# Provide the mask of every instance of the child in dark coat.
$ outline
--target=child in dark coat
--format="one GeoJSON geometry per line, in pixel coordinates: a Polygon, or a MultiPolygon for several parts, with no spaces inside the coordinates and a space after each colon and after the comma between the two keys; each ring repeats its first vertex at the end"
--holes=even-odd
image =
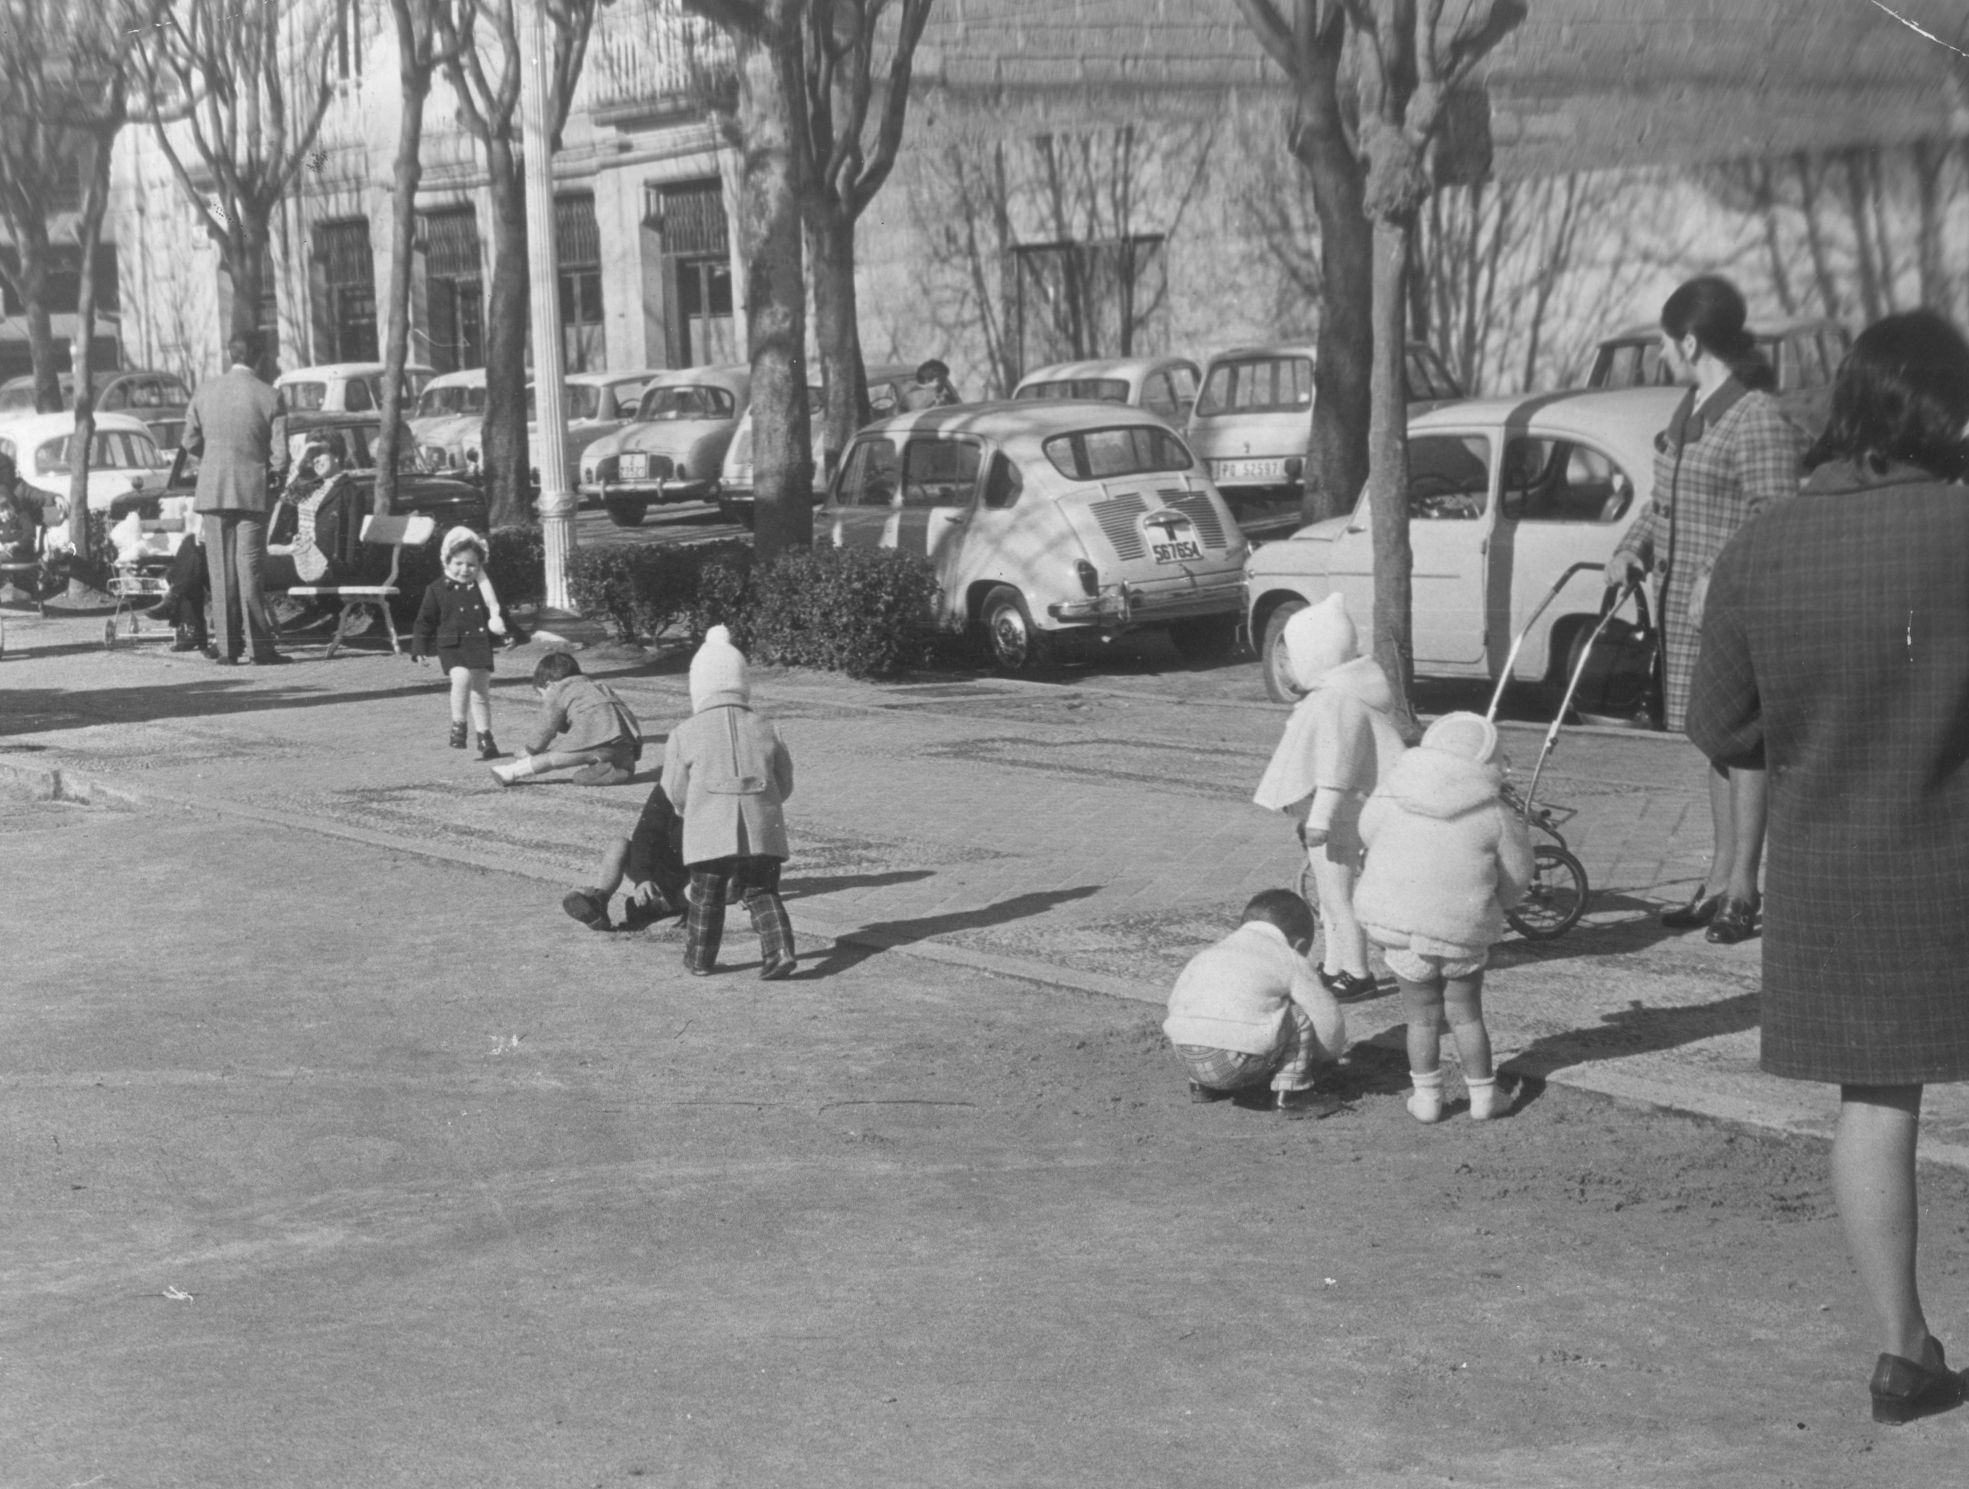
{"type": "Polygon", "coordinates": [[[451,682],[451,748],[465,749],[468,711],[482,761],[500,756],[491,731],[490,706],[493,617],[482,582],[487,556],[486,541],[470,528],[459,526],[447,532],[440,550],[445,575],[428,585],[414,626],[411,655],[420,665],[433,649],[451,682]]]}
{"type": "Polygon", "coordinates": [[[630,838],[616,840],[605,850],[595,884],[569,893],[561,902],[566,913],[592,929],[605,932],[616,928],[609,915],[610,900],[619,887],[627,887],[619,926],[630,932],[686,911],[685,891],[690,877],[682,858],[682,822],[659,781],[652,789],[630,838]]]}

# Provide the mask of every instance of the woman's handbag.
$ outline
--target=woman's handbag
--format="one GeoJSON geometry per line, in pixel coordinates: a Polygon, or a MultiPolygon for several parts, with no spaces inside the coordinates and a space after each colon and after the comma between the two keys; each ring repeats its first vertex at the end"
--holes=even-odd
{"type": "MultiPolygon", "coordinates": [[[[1634,587],[1637,617],[1632,623],[1618,616],[1609,619],[1585,659],[1574,694],[1574,707],[1579,714],[1627,720],[1646,714],[1658,724],[1662,716],[1660,631],[1653,623],[1645,586],[1634,587]]],[[[1567,656],[1568,677],[1579,667],[1593,631],[1587,626],[1577,633],[1567,656]]],[[[1609,590],[1603,600],[1602,615],[1618,601],[1618,592],[1609,590]]]]}

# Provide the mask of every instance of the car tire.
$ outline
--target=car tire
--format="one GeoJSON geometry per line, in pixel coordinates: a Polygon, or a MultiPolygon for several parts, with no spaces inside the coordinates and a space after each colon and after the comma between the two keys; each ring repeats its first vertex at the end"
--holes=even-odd
{"type": "Polygon", "coordinates": [[[1238,622],[1236,616],[1207,616],[1172,622],[1169,627],[1169,636],[1176,650],[1184,660],[1194,663],[1221,662],[1231,657],[1236,649],[1238,622]]]}
{"type": "Polygon", "coordinates": [[[986,595],[979,611],[979,637],[985,657],[994,668],[1009,675],[1034,675],[1048,670],[1052,662],[1052,638],[1035,626],[1019,592],[1010,586],[997,586],[986,595]]]}
{"type": "Polygon", "coordinates": [[[618,527],[633,528],[642,526],[648,505],[643,499],[606,499],[604,505],[611,522],[618,527]]]}
{"type": "Polygon", "coordinates": [[[721,516],[726,522],[742,527],[748,531],[753,530],[755,519],[755,507],[749,503],[742,507],[728,499],[721,498],[718,503],[721,516]]]}
{"type": "Polygon", "coordinates": [[[1283,640],[1283,632],[1286,624],[1295,614],[1307,607],[1303,600],[1288,600],[1278,605],[1267,617],[1259,652],[1267,696],[1274,702],[1294,704],[1303,696],[1293,679],[1283,640]]]}

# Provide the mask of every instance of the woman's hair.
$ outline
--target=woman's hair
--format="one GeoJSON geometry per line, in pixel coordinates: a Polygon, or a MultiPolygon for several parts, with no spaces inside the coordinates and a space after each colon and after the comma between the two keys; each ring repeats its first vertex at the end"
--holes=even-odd
{"type": "Polygon", "coordinates": [[[1842,460],[1866,464],[1877,472],[1891,462],[1906,462],[1947,480],[1969,479],[1969,344],[1952,324],[1932,311],[1918,310],[1884,318],[1864,331],[1842,361],[1833,385],[1829,423],[1805,457],[1806,469],[1842,460]]]}
{"type": "Polygon", "coordinates": [[[545,653],[537,663],[532,676],[532,685],[537,689],[545,689],[553,683],[572,676],[580,675],[582,670],[577,659],[572,653],[560,649],[545,653]]]}
{"type": "Polygon", "coordinates": [[[1701,348],[1729,366],[1733,375],[1749,389],[1768,392],[1776,385],[1772,369],[1757,349],[1755,340],[1747,328],[1748,311],[1742,295],[1728,279],[1717,275],[1703,275],[1682,284],[1664,302],[1659,323],[1669,336],[1678,342],[1685,336],[1693,334],[1701,348]]]}

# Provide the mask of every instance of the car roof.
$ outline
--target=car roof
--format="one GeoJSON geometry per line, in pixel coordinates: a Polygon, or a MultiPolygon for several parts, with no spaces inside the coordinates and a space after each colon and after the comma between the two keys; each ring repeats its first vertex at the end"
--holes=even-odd
{"type": "Polygon", "coordinates": [[[458,386],[482,386],[486,380],[486,369],[482,367],[461,369],[435,375],[425,386],[424,391],[428,392],[433,388],[444,388],[458,386]]]}
{"type": "Polygon", "coordinates": [[[649,381],[651,386],[682,386],[712,384],[721,385],[742,393],[749,389],[750,367],[745,364],[720,366],[704,366],[663,370],[653,374],[649,381]]]}
{"type": "Polygon", "coordinates": [[[661,369],[616,369],[612,370],[592,370],[566,374],[564,380],[567,384],[604,386],[624,381],[649,381],[657,377],[661,369]]]}
{"type": "MultiPolygon", "coordinates": [[[[327,380],[339,377],[345,379],[381,373],[387,369],[383,362],[366,361],[317,364],[281,373],[275,380],[275,386],[301,381],[327,380]]],[[[403,370],[407,373],[432,371],[424,364],[407,361],[403,370]]]]}
{"type": "MultiPolygon", "coordinates": [[[[1830,317],[1796,319],[1775,324],[1751,325],[1747,328],[1752,336],[1760,340],[1776,340],[1800,331],[1815,331],[1829,329],[1846,331],[1844,324],[1830,317]]],[[[1597,341],[1596,348],[1622,344],[1645,343],[1651,344],[1663,334],[1660,325],[1643,323],[1625,328],[1597,341]]]]}
{"type": "Polygon", "coordinates": [[[1165,356],[1099,359],[1050,364],[1026,373],[1019,386],[1045,381],[1062,381],[1120,377],[1129,378],[1176,366],[1197,367],[1188,357],[1165,356]]]}
{"type": "Polygon", "coordinates": [[[1613,390],[1576,390],[1460,400],[1415,415],[1408,423],[1409,436],[1457,431],[1477,426],[1548,435],[1651,440],[1662,429],[1687,390],[1679,387],[1648,387],[1613,390]]]}
{"type": "MultiPolygon", "coordinates": [[[[0,432],[11,438],[34,440],[74,431],[75,417],[72,408],[52,413],[30,413],[0,419],[0,432]]],[[[132,415],[115,412],[99,411],[93,416],[96,432],[116,431],[140,433],[150,437],[150,427],[141,419],[132,415]]]]}
{"type": "Polygon", "coordinates": [[[1316,348],[1310,343],[1283,342],[1244,345],[1228,348],[1212,353],[1207,360],[1212,364],[1225,361],[1269,357],[1297,356],[1312,359],[1316,358],[1316,348]]]}
{"type": "Polygon", "coordinates": [[[1003,400],[991,402],[952,405],[906,412],[877,420],[858,432],[857,438],[879,433],[904,434],[915,432],[969,433],[1003,443],[1034,442],[1082,429],[1138,425],[1169,433],[1167,425],[1154,415],[1129,405],[1089,400],[1003,400]]]}

